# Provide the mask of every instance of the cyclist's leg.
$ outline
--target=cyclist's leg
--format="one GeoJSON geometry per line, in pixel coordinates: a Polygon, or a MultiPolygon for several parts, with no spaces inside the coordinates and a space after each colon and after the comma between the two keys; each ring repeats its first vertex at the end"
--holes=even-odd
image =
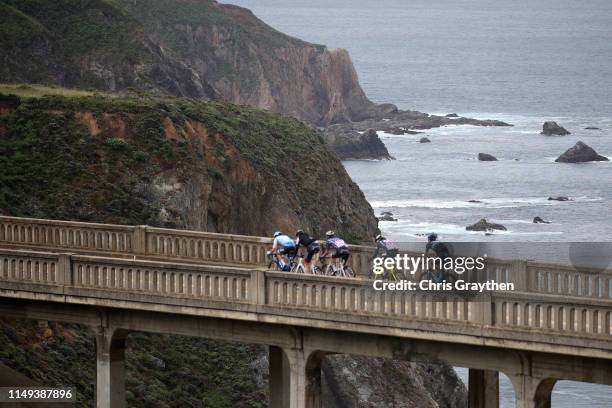
{"type": "Polygon", "coordinates": [[[313,258],[315,253],[319,250],[310,244],[306,249],[307,253],[303,260],[304,262],[304,268],[306,273],[313,273],[312,264],[312,260],[313,258]]]}

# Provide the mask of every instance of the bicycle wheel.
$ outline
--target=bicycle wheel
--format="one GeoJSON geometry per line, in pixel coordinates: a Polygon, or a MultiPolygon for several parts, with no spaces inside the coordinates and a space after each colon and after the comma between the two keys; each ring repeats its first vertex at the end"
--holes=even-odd
{"type": "Polygon", "coordinates": [[[395,282],[399,281],[395,268],[390,268],[388,272],[388,273],[387,277],[389,281],[395,281],[395,282]]]}
{"type": "Polygon", "coordinates": [[[336,272],[332,264],[329,264],[325,266],[324,271],[324,275],[327,276],[335,276],[336,272]]]}

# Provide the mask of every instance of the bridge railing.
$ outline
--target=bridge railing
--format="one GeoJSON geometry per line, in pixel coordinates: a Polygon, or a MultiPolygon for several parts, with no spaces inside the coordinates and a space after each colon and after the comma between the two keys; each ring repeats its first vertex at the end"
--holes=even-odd
{"type": "MultiPolygon", "coordinates": [[[[157,228],[145,226],[129,226],[0,216],[0,245],[15,248],[31,248],[37,250],[60,251],[100,255],[146,258],[184,262],[228,264],[246,267],[261,267],[266,265],[266,252],[273,242],[270,238],[157,228]]],[[[514,282],[518,291],[612,300],[612,270],[601,271],[585,268],[578,269],[559,265],[550,265],[532,262],[487,259],[485,271],[468,273],[464,279],[472,281],[494,280],[498,282],[514,282]]],[[[351,245],[351,265],[359,277],[367,277],[370,273],[374,247],[351,245]]],[[[418,279],[418,273],[408,279],[418,279]]],[[[421,255],[413,252],[414,257],[421,255]]]]}
{"type": "MultiPolygon", "coordinates": [[[[72,252],[147,257],[167,260],[171,259],[186,262],[200,262],[229,263],[244,266],[266,266],[266,251],[271,248],[272,238],[260,237],[158,228],[146,226],[131,226],[64,221],[0,216],[0,245],[72,252]]],[[[367,275],[374,248],[365,246],[351,245],[351,265],[358,274],[367,275]]]]}
{"type": "Polygon", "coordinates": [[[400,328],[411,322],[426,321],[448,324],[462,323],[462,333],[470,327],[510,328],[544,333],[600,337],[607,341],[612,334],[612,301],[608,299],[594,299],[553,294],[514,292],[489,292],[473,296],[443,295],[425,292],[401,291],[373,291],[370,281],[273,272],[260,269],[175,263],[90,256],[0,249],[0,289],[14,293],[18,291],[58,294],[74,294],[80,297],[89,296],[106,300],[127,300],[168,305],[188,301],[221,309],[267,308],[277,315],[316,317],[323,320],[344,321],[357,324],[368,323],[400,328]]]}

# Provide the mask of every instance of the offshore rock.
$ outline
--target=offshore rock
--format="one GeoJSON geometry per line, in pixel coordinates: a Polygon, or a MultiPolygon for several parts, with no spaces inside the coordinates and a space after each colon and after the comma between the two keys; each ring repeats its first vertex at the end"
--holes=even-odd
{"type": "Polygon", "coordinates": [[[372,129],[368,129],[361,133],[348,127],[340,125],[333,125],[326,128],[323,134],[323,138],[332,151],[342,160],[362,160],[366,159],[375,160],[388,160],[393,159],[383,142],[379,138],[376,131],[372,129]]]}
{"type": "Polygon", "coordinates": [[[543,224],[548,224],[552,223],[549,221],[547,221],[538,216],[537,216],[533,218],[533,223],[540,224],[545,223],[543,224]]]}
{"type": "Polygon", "coordinates": [[[579,163],[595,161],[609,161],[608,158],[600,155],[592,148],[581,141],[579,141],[571,148],[566,151],[555,160],[555,162],[566,163],[579,163]]]}
{"type": "Polygon", "coordinates": [[[541,132],[542,135],[552,136],[553,135],[568,135],[571,133],[554,121],[548,121],[543,124],[543,129],[541,132]]]}
{"type": "Polygon", "coordinates": [[[484,153],[478,153],[478,160],[481,161],[497,161],[498,159],[494,156],[490,154],[484,153]]]}
{"type": "Polygon", "coordinates": [[[487,220],[483,218],[474,224],[466,227],[466,230],[471,231],[481,231],[486,232],[496,230],[503,230],[503,231],[507,230],[507,228],[501,224],[493,223],[488,222],[487,220]]]}

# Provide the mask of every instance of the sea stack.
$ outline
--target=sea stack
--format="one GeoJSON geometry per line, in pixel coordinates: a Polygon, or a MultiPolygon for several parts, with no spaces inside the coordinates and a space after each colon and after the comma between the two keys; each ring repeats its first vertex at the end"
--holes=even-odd
{"type": "Polygon", "coordinates": [[[555,162],[566,163],[579,163],[595,161],[609,161],[608,158],[600,155],[592,148],[581,141],[579,141],[571,148],[566,151],[555,160],[555,162]]]}
{"type": "Polygon", "coordinates": [[[554,121],[548,121],[543,124],[543,129],[541,133],[542,135],[553,136],[559,135],[560,136],[572,134],[554,121]]]}

